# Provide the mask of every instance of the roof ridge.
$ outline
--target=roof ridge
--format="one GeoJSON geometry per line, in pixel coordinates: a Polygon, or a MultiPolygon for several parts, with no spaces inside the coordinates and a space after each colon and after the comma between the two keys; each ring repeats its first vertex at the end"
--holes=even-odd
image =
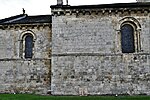
{"type": "Polygon", "coordinates": [[[51,14],[46,14],[48,15],[32,15],[27,17],[33,17],[44,16],[51,16],[51,14]]]}
{"type": "Polygon", "coordinates": [[[21,14],[19,15],[13,16],[6,18],[0,20],[0,23],[4,23],[8,21],[13,20],[16,18],[22,17],[25,16],[29,16],[26,14],[21,14]]]}
{"type": "Polygon", "coordinates": [[[26,18],[28,16],[25,14],[22,15],[24,16],[20,16],[17,18],[12,19],[5,22],[2,23],[7,23],[5,24],[13,22],[26,18]]]}
{"type": "Polygon", "coordinates": [[[52,21],[51,15],[50,14],[48,15],[43,15],[29,16],[26,14],[20,14],[22,15],[18,15],[7,18],[0,20],[0,25],[4,25],[17,24],[25,24],[40,23],[51,23],[52,21]]]}

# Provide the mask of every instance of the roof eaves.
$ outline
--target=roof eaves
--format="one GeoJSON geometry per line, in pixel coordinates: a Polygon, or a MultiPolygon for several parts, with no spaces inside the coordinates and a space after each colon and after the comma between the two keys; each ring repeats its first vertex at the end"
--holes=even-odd
{"type": "Polygon", "coordinates": [[[77,6],[63,5],[53,5],[49,7],[52,9],[60,9],[58,8],[63,9],[86,9],[101,8],[132,8],[143,7],[141,8],[146,7],[150,7],[150,2],[145,3],[137,2],[135,3],[121,3],[107,4],[93,5],[81,5],[77,6]]]}

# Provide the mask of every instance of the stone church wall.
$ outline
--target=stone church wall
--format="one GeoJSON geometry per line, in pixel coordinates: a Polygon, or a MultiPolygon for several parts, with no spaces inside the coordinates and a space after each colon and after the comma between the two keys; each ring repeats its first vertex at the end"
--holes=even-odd
{"type": "Polygon", "coordinates": [[[50,88],[50,82],[51,62],[51,27],[48,23],[47,25],[10,25],[2,26],[0,30],[0,40],[1,38],[0,45],[0,93],[29,93],[46,94],[50,88]],[[34,44],[34,51],[32,59],[26,59],[21,56],[23,52],[20,52],[21,48],[20,43],[21,45],[21,35],[25,33],[26,32],[33,32],[34,35],[35,33],[36,38],[34,44]]]}
{"type": "MultiPolygon", "coordinates": [[[[117,94],[126,94],[130,95],[139,94],[145,94],[150,95],[150,87],[149,83],[150,75],[150,29],[150,22],[148,13],[126,12],[109,13],[107,12],[102,14],[102,13],[95,14],[94,11],[90,14],[86,14],[78,13],[74,13],[62,15],[56,14],[57,10],[56,8],[55,10],[51,9],[54,15],[52,21],[52,39],[53,43],[52,48],[52,80],[51,89],[53,95],[101,95],[110,94],[108,95],[117,94]],[[142,28],[135,30],[140,33],[140,46],[139,50],[134,53],[122,53],[120,45],[121,40],[119,39],[120,35],[120,20],[126,18],[128,19],[129,17],[137,20],[140,24],[142,28]]],[[[58,9],[58,13],[59,11],[62,9],[58,9]]],[[[68,9],[65,11],[69,11],[68,9]]]]}

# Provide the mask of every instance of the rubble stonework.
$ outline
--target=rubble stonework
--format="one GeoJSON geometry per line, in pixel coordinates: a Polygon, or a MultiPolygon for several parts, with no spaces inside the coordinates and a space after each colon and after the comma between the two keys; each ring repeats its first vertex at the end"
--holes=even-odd
{"type": "Polygon", "coordinates": [[[149,7],[141,8],[139,7],[135,8],[136,4],[130,4],[133,6],[131,7],[126,4],[111,4],[113,5],[87,6],[51,6],[53,15],[52,20],[52,55],[52,74],[51,87],[53,95],[100,95],[125,94],[129,95],[140,94],[145,94],[150,95],[150,87],[149,83],[150,75],[150,29],[149,10],[145,10],[149,7]],[[135,23],[137,27],[136,33],[137,37],[137,41],[135,38],[137,49],[134,53],[122,53],[121,49],[120,28],[123,21],[125,22],[129,21],[135,23]]]}
{"type": "Polygon", "coordinates": [[[56,5],[51,6],[52,15],[29,16],[23,12],[23,14],[0,20],[0,85],[0,93],[30,93],[41,94],[64,95],[116,95],[120,94],[131,95],[150,95],[150,12],[150,3],[126,3],[112,4],[96,5],[76,6],[62,5],[62,0],[56,0],[60,2],[56,5]],[[122,40],[123,38],[122,27],[127,24],[132,28],[133,39],[132,44],[134,44],[132,52],[123,52],[122,40]],[[26,56],[29,52],[30,56],[26,56]],[[27,51],[28,47],[29,51],[27,51]]]}
{"type": "Polygon", "coordinates": [[[0,29],[0,39],[1,37],[0,46],[0,54],[1,52],[0,59],[0,93],[30,93],[43,94],[47,94],[48,90],[50,90],[50,86],[51,58],[50,59],[51,53],[51,28],[50,22],[49,24],[40,26],[36,24],[37,25],[12,25],[6,25],[4,29],[0,29]],[[20,38],[22,33],[30,31],[31,31],[36,35],[36,39],[34,43],[34,53],[32,59],[27,59],[21,57],[23,56],[20,56],[20,44],[21,40],[20,38]]]}

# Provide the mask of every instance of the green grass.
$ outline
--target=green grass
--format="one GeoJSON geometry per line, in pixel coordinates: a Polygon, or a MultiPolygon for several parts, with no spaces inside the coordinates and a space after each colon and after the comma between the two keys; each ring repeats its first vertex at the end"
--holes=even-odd
{"type": "Polygon", "coordinates": [[[150,100],[150,96],[120,96],[116,97],[112,96],[85,96],[87,97],[81,96],[82,97],[78,96],[44,96],[36,95],[20,94],[0,94],[0,100],[150,100]]]}

